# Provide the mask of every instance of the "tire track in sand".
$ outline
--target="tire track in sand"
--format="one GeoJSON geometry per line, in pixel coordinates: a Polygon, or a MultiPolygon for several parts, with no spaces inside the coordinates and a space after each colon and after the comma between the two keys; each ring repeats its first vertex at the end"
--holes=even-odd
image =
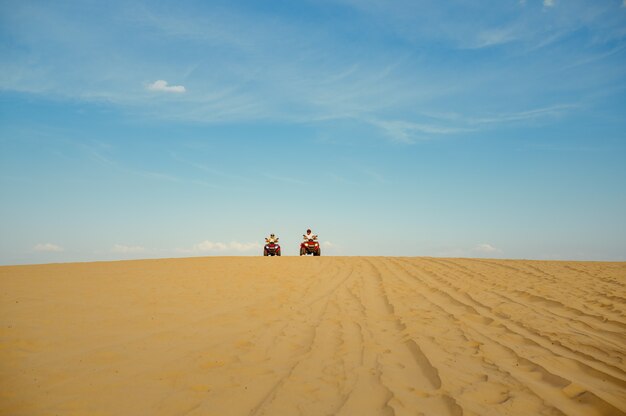
{"type": "Polygon", "coordinates": [[[406,325],[395,311],[395,307],[387,293],[388,276],[383,271],[383,264],[377,259],[364,259],[368,267],[362,276],[362,289],[361,296],[366,308],[368,319],[368,325],[377,343],[379,349],[382,349],[381,362],[383,366],[381,378],[394,394],[389,404],[398,415],[419,413],[425,415],[448,415],[455,416],[463,414],[463,410],[454,399],[441,389],[442,385],[438,370],[424,353],[417,342],[406,333],[406,325]]]}
{"type": "Polygon", "coordinates": [[[576,309],[559,309],[560,303],[546,303],[542,301],[538,305],[530,300],[528,292],[521,290],[519,286],[512,288],[491,280],[479,272],[474,273],[468,268],[450,261],[441,259],[427,259],[442,269],[432,271],[440,280],[458,292],[463,292],[468,302],[477,304],[502,318],[512,322],[545,340],[544,345],[549,348],[556,347],[555,353],[563,354],[582,361],[598,370],[619,378],[626,377],[626,371],[618,366],[621,362],[617,356],[626,342],[626,336],[614,332],[612,326],[605,326],[603,331],[598,330],[598,325],[603,325],[600,317],[595,328],[581,320],[581,312],[576,309]],[[467,292],[468,284],[462,285],[462,279],[452,279],[448,277],[451,269],[465,276],[474,288],[479,286],[481,290],[473,290],[473,297],[467,292]],[[568,342],[567,335],[575,331],[579,335],[574,343],[568,342]]]}
{"type": "Polygon", "coordinates": [[[490,354],[496,357],[493,361],[533,390],[540,397],[568,414],[605,414],[605,412],[618,414],[624,411],[624,380],[594,370],[579,361],[567,358],[545,345],[528,331],[511,321],[490,312],[489,308],[477,303],[468,303],[468,298],[460,295],[452,284],[442,284],[441,277],[422,267],[408,271],[405,264],[395,261],[398,266],[405,271],[397,274],[399,278],[405,279],[409,278],[425,288],[429,292],[428,299],[431,303],[461,322],[471,331],[474,338],[481,339],[485,349],[488,345],[490,354]],[[570,376],[576,376],[576,382],[569,380],[570,376]],[[558,360],[548,358],[558,356],[558,360]],[[600,409],[598,413],[593,409],[600,409]]]}
{"type": "MultiPolygon", "coordinates": [[[[349,267],[337,267],[337,273],[342,275],[339,279],[326,278],[326,284],[314,286],[301,298],[300,307],[300,319],[289,322],[278,338],[271,341],[271,356],[268,361],[284,361],[286,356],[293,355],[293,340],[300,336],[298,356],[292,358],[292,364],[285,370],[280,378],[273,384],[269,390],[254,406],[250,411],[248,415],[281,414],[290,414],[297,410],[301,414],[302,403],[295,403],[290,399],[294,392],[290,385],[291,381],[297,381],[299,372],[303,371],[308,374],[318,363],[323,361],[317,354],[332,358],[337,347],[336,343],[324,342],[325,346],[321,345],[323,341],[336,341],[337,325],[328,318],[337,314],[332,309],[337,307],[333,303],[333,294],[350,279],[353,273],[353,269],[349,267]]],[[[309,406],[317,403],[325,406],[332,406],[332,402],[337,399],[327,397],[321,401],[314,394],[310,394],[309,406]]],[[[302,396],[302,402],[307,402],[306,397],[302,396]]],[[[315,387],[307,393],[315,393],[315,387]]]]}
{"type": "Polygon", "coordinates": [[[307,354],[301,358],[273,391],[253,410],[250,414],[351,415],[390,415],[398,414],[390,404],[396,395],[385,382],[385,364],[371,310],[370,299],[366,296],[367,288],[363,283],[369,273],[359,261],[355,263],[353,273],[336,286],[320,286],[308,303],[326,302],[327,306],[321,316],[307,354]],[[304,387],[301,380],[310,380],[304,387]]]}

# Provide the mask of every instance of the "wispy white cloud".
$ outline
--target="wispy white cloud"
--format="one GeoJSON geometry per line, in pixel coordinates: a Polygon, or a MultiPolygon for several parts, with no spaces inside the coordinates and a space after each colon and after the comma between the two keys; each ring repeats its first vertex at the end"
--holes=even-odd
{"type": "Polygon", "coordinates": [[[164,182],[182,182],[182,179],[174,175],[164,172],[145,170],[120,163],[111,156],[113,150],[111,145],[97,140],[85,140],[73,142],[79,147],[94,160],[101,165],[121,172],[152,180],[164,182]]]}
{"type": "Polygon", "coordinates": [[[141,246],[132,246],[117,244],[116,244],[111,248],[111,252],[116,253],[130,254],[139,253],[143,253],[147,251],[145,247],[141,246]]]}
{"type": "MultiPolygon", "coordinates": [[[[597,54],[590,54],[576,61],[566,63],[560,70],[568,70],[579,66],[588,65],[593,63],[607,58],[620,52],[626,48],[626,43],[621,45],[607,51],[597,54]]],[[[626,30],[625,33],[626,36],[626,30]]]]}
{"type": "Polygon", "coordinates": [[[488,243],[481,243],[472,247],[466,246],[465,247],[453,246],[441,247],[432,249],[432,255],[440,257],[500,257],[503,252],[504,251],[488,243]]]}
{"type": "Polygon", "coordinates": [[[488,243],[483,243],[476,245],[473,249],[474,252],[484,254],[492,254],[499,253],[502,251],[501,250],[488,243]]]}
{"type": "Polygon", "coordinates": [[[43,252],[63,252],[64,248],[58,245],[50,243],[38,243],[40,244],[36,244],[33,248],[34,251],[43,252]]]}
{"type": "Polygon", "coordinates": [[[531,109],[512,112],[503,112],[487,114],[472,114],[468,112],[464,114],[454,113],[442,113],[428,112],[422,113],[426,116],[434,119],[443,120],[462,126],[467,126],[464,131],[462,127],[456,128],[452,128],[449,132],[456,132],[471,131],[478,128],[482,125],[497,125],[509,123],[558,117],[565,115],[574,110],[580,108],[580,104],[571,103],[566,104],[557,104],[545,107],[531,109]]]}
{"type": "MultiPolygon", "coordinates": [[[[535,3],[521,0],[516,5],[509,2],[500,2],[487,7],[480,3],[459,1],[435,2],[394,2],[393,7],[383,1],[343,0],[334,0],[343,3],[348,3],[361,13],[393,30],[394,35],[402,36],[406,41],[420,43],[426,40],[436,40],[447,47],[451,46],[462,49],[473,49],[507,43],[514,40],[530,46],[550,36],[551,32],[564,30],[571,33],[581,21],[579,15],[583,13],[590,15],[589,11],[605,8],[600,2],[593,3],[576,1],[559,22],[547,21],[543,24],[537,18],[535,3]]],[[[538,4],[543,10],[556,6],[556,0],[544,0],[538,4]]],[[[602,24],[601,19],[594,19],[592,26],[602,24]]],[[[544,13],[546,19],[549,14],[544,13]]]]}
{"type": "Polygon", "coordinates": [[[444,126],[418,123],[399,120],[390,120],[370,119],[369,123],[382,129],[389,137],[398,142],[411,143],[416,140],[429,138],[435,135],[445,135],[454,134],[471,131],[471,129],[467,128],[444,126]]]}
{"type": "Polygon", "coordinates": [[[158,80],[153,83],[147,85],[147,89],[151,91],[165,92],[170,93],[182,93],[186,92],[186,88],[181,85],[168,85],[168,82],[164,80],[158,80]]]}
{"type": "MultiPolygon", "coordinates": [[[[561,59],[534,60],[533,70],[503,71],[512,52],[526,53],[538,44],[542,47],[568,38],[567,34],[588,27],[612,42],[623,37],[614,19],[607,23],[604,7],[575,4],[556,22],[546,13],[536,16],[541,4],[500,4],[487,14],[483,7],[464,2],[431,2],[418,6],[412,2],[396,2],[392,5],[379,1],[332,0],[328,3],[347,3],[366,18],[350,23],[355,32],[374,27],[372,39],[377,47],[367,48],[341,36],[332,27],[311,21],[294,22],[283,14],[270,17],[227,8],[203,8],[203,14],[192,8],[171,9],[152,5],[136,6],[104,12],[123,16],[120,38],[129,30],[141,30],[151,35],[133,46],[124,44],[119,38],[110,39],[110,31],[45,5],[22,7],[9,31],[27,47],[15,53],[21,58],[0,70],[0,87],[7,90],[32,91],[88,100],[103,100],[131,107],[131,111],[147,114],[151,117],[210,123],[263,120],[306,123],[346,120],[367,124],[372,117],[387,121],[377,125],[387,137],[400,142],[410,142],[468,127],[429,125],[407,115],[425,109],[452,107],[469,118],[474,107],[491,101],[492,97],[483,93],[497,88],[491,85],[500,78],[499,88],[514,90],[498,103],[505,110],[513,108],[518,96],[531,97],[540,107],[550,95],[530,73],[541,73],[557,63],[587,59],[590,48],[563,48],[561,59]],[[468,66],[459,72],[456,60],[440,59],[449,49],[479,49],[514,42],[525,47],[501,49],[502,56],[490,56],[489,65],[468,66]],[[429,45],[434,42],[443,53],[416,52],[412,44],[429,45]],[[387,48],[385,40],[390,33],[403,39],[403,47],[387,48]],[[125,65],[104,65],[102,56],[119,56],[125,65]],[[84,54],[78,69],[68,64],[78,50],[84,54]],[[163,79],[142,85],[145,80],[176,77],[183,85],[171,85],[163,79]],[[111,53],[91,52],[86,45],[97,43],[111,53]],[[161,59],[179,52],[185,49],[184,60],[161,59]],[[158,94],[145,94],[145,90],[168,94],[168,100],[154,99],[158,94]],[[531,87],[522,94],[514,94],[516,87],[525,83],[531,87]],[[125,68],[117,71],[102,71],[104,67],[125,68]],[[81,82],[69,82],[69,78],[78,76],[81,82]],[[21,56],[23,50],[30,50],[30,55],[21,56]],[[35,69],[29,62],[41,62],[35,69]],[[588,9],[596,13],[580,13],[588,9]]],[[[599,78],[590,76],[576,81],[582,91],[590,91],[584,85],[599,78]]],[[[491,120],[477,120],[473,127],[486,124],[491,120]]],[[[555,6],[555,0],[545,0],[546,7],[555,6]]],[[[576,89],[561,88],[574,94],[576,89]]]]}
{"type": "Polygon", "coordinates": [[[322,251],[322,255],[342,255],[343,251],[343,248],[339,244],[329,241],[322,241],[321,244],[322,251]]]}
{"type": "Polygon", "coordinates": [[[521,34],[517,32],[515,28],[509,27],[507,28],[492,29],[481,32],[477,35],[475,43],[469,47],[477,49],[494,46],[505,44],[520,39],[521,34]]]}
{"type": "Polygon", "coordinates": [[[572,110],[580,106],[574,104],[560,104],[551,106],[516,112],[504,112],[490,116],[470,118],[470,123],[479,124],[492,124],[513,122],[530,120],[539,118],[560,116],[571,110],[572,110]]]}

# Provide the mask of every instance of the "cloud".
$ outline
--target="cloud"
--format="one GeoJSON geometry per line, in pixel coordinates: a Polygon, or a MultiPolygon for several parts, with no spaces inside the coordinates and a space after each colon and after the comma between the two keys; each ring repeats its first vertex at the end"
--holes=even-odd
{"type": "Polygon", "coordinates": [[[433,125],[396,120],[381,120],[376,119],[372,120],[369,120],[369,123],[379,128],[389,137],[398,142],[407,143],[413,143],[417,136],[422,139],[427,138],[422,135],[443,135],[456,134],[471,131],[471,129],[454,127],[433,125]]]}
{"type": "Polygon", "coordinates": [[[343,251],[343,247],[337,244],[330,241],[325,241],[321,242],[322,251],[322,255],[340,255],[344,254],[343,251]]]}
{"type": "Polygon", "coordinates": [[[64,251],[64,248],[58,245],[57,245],[50,243],[42,243],[35,245],[33,249],[36,251],[41,252],[60,252],[64,251]]]}
{"type": "Polygon", "coordinates": [[[474,247],[473,251],[476,252],[484,254],[495,253],[499,253],[502,251],[490,244],[485,243],[481,243],[474,247]]]}
{"type": "Polygon", "coordinates": [[[139,246],[130,246],[118,244],[116,244],[112,247],[111,251],[115,253],[142,253],[146,251],[145,247],[139,246]]]}
{"type": "Polygon", "coordinates": [[[176,252],[187,254],[217,253],[224,254],[240,254],[261,249],[259,243],[244,243],[233,241],[228,243],[220,242],[214,242],[207,240],[203,241],[203,242],[196,244],[190,248],[177,249],[176,252]]]}
{"type": "Polygon", "coordinates": [[[540,108],[512,113],[503,113],[490,117],[476,118],[470,121],[477,124],[505,123],[530,120],[542,117],[553,117],[562,115],[570,110],[578,108],[578,105],[574,104],[558,104],[548,107],[540,108]]]}
{"type": "MultiPolygon", "coordinates": [[[[335,0],[328,3],[346,3],[367,17],[355,19],[346,32],[377,28],[368,38],[374,41],[365,56],[363,47],[330,25],[292,21],[288,16],[278,15],[269,17],[228,7],[209,8],[209,13],[199,13],[198,9],[137,6],[121,23],[121,32],[112,37],[106,27],[86,19],[73,19],[58,8],[46,4],[22,6],[9,30],[16,46],[14,52],[18,58],[0,74],[3,89],[20,90],[118,103],[134,113],[139,112],[155,118],[208,122],[264,120],[322,124],[340,120],[370,124],[368,118],[411,120],[412,111],[451,109],[469,117],[488,103],[509,112],[524,102],[532,101],[541,106],[553,97],[534,74],[550,72],[555,62],[569,62],[595,48],[566,48],[557,59],[534,52],[532,66],[508,67],[512,54],[526,53],[537,45],[569,41],[568,33],[594,33],[599,31],[596,51],[602,51],[605,45],[619,44],[622,34],[618,18],[607,15],[602,6],[580,5],[563,10],[564,16],[553,22],[549,12],[540,17],[549,21],[537,21],[532,7],[519,8],[502,1],[487,14],[480,5],[450,3],[428,1],[426,6],[413,2],[393,2],[393,6],[377,0],[335,0]],[[478,65],[479,60],[464,61],[462,57],[487,57],[471,53],[455,54],[456,48],[481,48],[515,43],[488,54],[489,65],[478,65]],[[182,85],[170,85],[163,78],[152,82],[146,72],[146,61],[159,67],[159,76],[181,83],[194,81],[192,94],[182,85]],[[117,41],[130,30],[134,33],[138,28],[152,35],[127,45],[117,41]],[[397,48],[384,47],[389,36],[401,38],[397,48]],[[85,50],[86,58],[77,65],[69,57],[85,50]],[[116,56],[124,65],[107,65],[104,56],[116,56]],[[492,90],[502,90],[503,102],[494,102],[492,90]],[[154,100],[156,94],[180,98],[174,103],[170,100],[154,100]],[[107,52],[89,50],[85,45],[97,43],[107,52]],[[494,81],[503,82],[503,88],[483,88],[494,81]],[[431,57],[428,49],[415,46],[437,44],[431,57]],[[461,73],[456,69],[460,62],[468,62],[461,73]],[[439,59],[452,51],[454,59],[439,59]],[[67,35],[69,29],[82,36],[72,37],[67,35]],[[46,64],[33,67],[32,60],[46,64]],[[119,68],[119,72],[110,73],[110,67],[119,68]],[[168,55],[187,59],[168,59],[168,55]]],[[[444,133],[431,130],[445,128],[434,123],[418,128],[399,124],[380,126],[380,133],[400,142],[409,142],[444,133]]],[[[569,88],[558,88],[583,99],[601,77],[588,73],[569,88]]],[[[98,21],[114,18],[125,10],[106,7],[98,21]]],[[[559,6],[555,0],[545,0],[545,7],[559,6]]]]}
{"type": "Polygon", "coordinates": [[[506,28],[504,29],[497,29],[487,30],[482,32],[477,35],[476,43],[470,46],[471,49],[478,49],[487,47],[500,45],[508,43],[519,40],[520,36],[514,28],[506,28]]]}
{"type": "Polygon", "coordinates": [[[580,104],[570,103],[564,103],[541,108],[537,108],[515,112],[506,112],[483,115],[466,115],[451,113],[444,113],[424,112],[423,115],[428,117],[462,125],[467,125],[469,128],[449,128],[448,133],[468,131],[472,131],[486,125],[495,125],[544,119],[559,117],[567,115],[573,111],[580,108],[580,104]]]}
{"type": "Polygon", "coordinates": [[[177,86],[173,86],[168,85],[167,81],[163,80],[158,80],[153,83],[148,85],[147,88],[148,90],[153,91],[173,93],[186,93],[186,88],[181,85],[177,86]]]}

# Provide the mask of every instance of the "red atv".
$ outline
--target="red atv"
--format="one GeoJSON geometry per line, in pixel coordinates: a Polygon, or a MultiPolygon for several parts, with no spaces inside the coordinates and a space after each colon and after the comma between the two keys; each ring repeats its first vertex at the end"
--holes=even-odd
{"type": "Polygon", "coordinates": [[[320,256],[321,254],[320,246],[319,242],[312,239],[309,239],[301,243],[300,250],[300,256],[312,254],[314,256],[320,256]]]}
{"type": "Polygon", "coordinates": [[[268,242],[264,247],[263,255],[266,256],[281,256],[281,250],[280,245],[274,242],[268,242]]]}

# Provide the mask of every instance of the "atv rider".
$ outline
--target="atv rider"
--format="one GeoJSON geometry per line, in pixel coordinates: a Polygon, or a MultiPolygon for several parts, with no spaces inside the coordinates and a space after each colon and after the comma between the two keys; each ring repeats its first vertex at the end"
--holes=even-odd
{"type": "Polygon", "coordinates": [[[304,240],[301,244],[300,249],[300,255],[312,254],[315,256],[320,256],[320,247],[317,241],[318,236],[312,233],[310,229],[307,229],[307,233],[303,235],[304,240]]]}
{"type": "Polygon", "coordinates": [[[266,238],[265,239],[267,243],[277,243],[279,239],[279,238],[274,236],[276,235],[272,233],[271,235],[270,233],[270,237],[266,238]]]}
{"type": "Polygon", "coordinates": [[[317,235],[312,234],[311,229],[307,229],[306,234],[303,234],[303,237],[305,241],[312,241],[317,240],[317,235]]]}

